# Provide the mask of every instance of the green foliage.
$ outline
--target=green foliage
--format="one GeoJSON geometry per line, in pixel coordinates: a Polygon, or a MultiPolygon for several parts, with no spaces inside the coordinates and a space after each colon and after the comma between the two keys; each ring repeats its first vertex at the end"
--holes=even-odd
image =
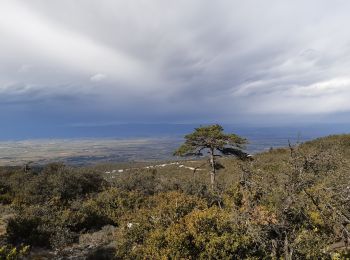
{"type": "MultiPolygon", "coordinates": [[[[175,259],[179,258],[190,259],[206,259],[211,258],[215,259],[236,258],[245,258],[249,257],[258,259],[262,255],[253,238],[246,232],[245,227],[240,224],[233,221],[229,211],[224,211],[216,207],[206,208],[200,209],[194,209],[181,217],[174,218],[170,223],[162,223],[159,218],[159,223],[153,223],[147,220],[144,213],[137,216],[144,216],[138,219],[138,222],[129,222],[135,224],[130,226],[122,231],[122,243],[119,241],[117,248],[117,256],[121,258],[139,258],[143,257],[151,259],[175,259]]],[[[153,218],[158,215],[154,214],[153,218]]]]}
{"type": "Polygon", "coordinates": [[[101,175],[94,172],[84,171],[67,167],[62,164],[53,163],[46,166],[45,168],[38,172],[24,172],[21,170],[17,170],[9,174],[0,175],[0,179],[3,187],[0,191],[0,197],[8,203],[12,202],[18,205],[28,204],[43,203],[54,200],[64,203],[86,195],[90,193],[94,193],[102,190],[105,184],[103,177],[101,175]]]}
{"type": "Polygon", "coordinates": [[[209,162],[211,167],[210,178],[211,176],[211,189],[214,190],[216,183],[216,170],[224,168],[222,164],[218,163],[216,157],[223,155],[234,155],[241,159],[245,160],[249,158],[248,155],[241,150],[247,142],[247,140],[234,134],[225,134],[221,125],[215,124],[217,125],[212,125],[196,128],[194,132],[185,136],[185,143],[178,148],[174,153],[174,155],[183,156],[199,156],[203,155],[203,152],[207,152],[209,154],[210,158],[209,162]]]}
{"type": "Polygon", "coordinates": [[[215,124],[217,125],[212,125],[196,128],[194,132],[185,136],[185,143],[181,146],[178,149],[174,154],[175,155],[183,156],[190,155],[195,155],[201,153],[204,149],[215,150],[218,152],[224,153],[226,148],[244,148],[244,146],[247,142],[247,140],[234,134],[224,134],[222,126],[215,124]]]}
{"type": "MultiPolygon", "coordinates": [[[[108,235],[116,240],[109,244],[83,245],[91,251],[85,257],[93,260],[99,255],[111,256],[112,247],[117,259],[344,259],[350,255],[345,246],[350,227],[350,180],[349,176],[350,158],[350,136],[332,136],[288,148],[275,149],[254,156],[254,162],[225,158],[216,161],[225,167],[218,170],[216,189],[211,189],[206,176],[208,169],[205,161],[184,161],[183,165],[190,165],[200,170],[196,171],[175,167],[160,167],[156,169],[136,169],[121,173],[116,173],[108,178],[92,168],[72,168],[59,164],[51,164],[42,169],[24,171],[19,168],[0,168],[0,207],[7,208],[1,223],[6,223],[6,233],[0,233],[0,259],[5,259],[9,254],[17,257],[22,244],[42,248],[55,249],[60,252],[68,247],[79,245],[80,237],[98,233],[107,226],[113,231],[108,235]]],[[[202,141],[198,136],[205,136],[210,143],[222,147],[224,141],[218,141],[223,131],[220,126],[210,126],[188,136],[188,140],[202,141]]],[[[243,143],[230,134],[229,140],[235,140],[237,150],[243,143]]],[[[192,149],[186,148],[185,144],[186,153],[192,149]]]]}
{"type": "Polygon", "coordinates": [[[206,210],[196,210],[184,218],[182,222],[177,225],[172,226],[169,230],[167,235],[169,248],[168,252],[170,257],[176,256],[177,252],[177,248],[181,248],[185,244],[191,241],[190,245],[187,246],[187,257],[198,259],[206,259],[211,258],[215,259],[236,258],[244,258],[258,256],[261,252],[256,252],[253,238],[239,225],[232,220],[231,214],[216,207],[213,207],[206,210]]]}
{"type": "Polygon", "coordinates": [[[196,197],[177,192],[168,192],[149,197],[142,207],[132,214],[126,216],[120,230],[119,236],[119,240],[117,240],[117,256],[123,258],[132,258],[133,256],[138,257],[144,254],[144,250],[148,250],[148,248],[142,246],[151,243],[150,238],[157,236],[157,234],[171,225],[180,221],[184,217],[195,209],[203,209],[207,208],[205,201],[196,197]],[[135,252],[131,251],[135,247],[135,252]]]}
{"type": "Polygon", "coordinates": [[[2,194],[2,198],[6,197],[6,204],[11,203],[17,214],[7,221],[6,233],[8,242],[15,245],[23,243],[28,245],[44,247],[48,248],[53,247],[60,247],[77,241],[78,236],[74,227],[70,226],[70,222],[64,219],[65,214],[76,201],[83,200],[87,196],[103,190],[106,183],[103,178],[95,173],[67,167],[61,164],[50,164],[43,169],[36,172],[24,172],[20,169],[16,169],[12,172],[9,171],[2,175],[3,186],[7,187],[4,194],[2,194]]]}
{"type": "Polygon", "coordinates": [[[22,259],[28,255],[29,251],[29,246],[23,246],[23,245],[18,247],[4,246],[0,246],[0,260],[13,260],[22,259]]]}
{"type": "Polygon", "coordinates": [[[65,210],[62,215],[62,222],[66,224],[72,231],[79,232],[85,230],[97,230],[106,225],[120,225],[120,218],[125,215],[140,207],[144,200],[141,194],[134,192],[127,192],[121,191],[115,188],[111,188],[100,193],[95,196],[84,201],[77,201],[71,204],[70,208],[65,210]]]}
{"type": "Polygon", "coordinates": [[[160,185],[159,181],[161,181],[157,175],[157,171],[154,169],[150,170],[144,171],[136,171],[129,174],[123,175],[115,184],[115,186],[123,190],[128,191],[136,191],[144,194],[145,195],[153,195],[154,193],[163,189],[160,185]]]}
{"type": "Polygon", "coordinates": [[[49,246],[49,234],[47,230],[43,230],[42,220],[34,215],[25,216],[19,215],[9,220],[7,227],[7,237],[9,242],[13,244],[19,244],[23,243],[35,246],[42,246],[44,247],[49,246]]]}

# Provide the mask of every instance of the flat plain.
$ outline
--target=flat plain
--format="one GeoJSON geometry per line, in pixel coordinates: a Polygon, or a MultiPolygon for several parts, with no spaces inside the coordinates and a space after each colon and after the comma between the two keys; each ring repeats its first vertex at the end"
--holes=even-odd
{"type": "MultiPolygon", "coordinates": [[[[183,137],[177,136],[159,137],[111,138],[92,138],[60,139],[39,139],[16,141],[0,141],[0,166],[19,165],[23,165],[29,162],[41,165],[51,162],[62,162],[66,164],[76,166],[89,165],[99,163],[150,162],[151,161],[176,160],[172,154],[175,149],[182,143],[183,137]]],[[[261,131],[257,130],[248,132],[243,136],[247,138],[249,142],[246,151],[252,154],[270,149],[272,147],[286,147],[289,139],[292,143],[309,140],[318,136],[307,135],[299,138],[295,131],[261,131]]]]}
{"type": "Polygon", "coordinates": [[[68,164],[75,165],[83,165],[104,162],[120,162],[147,161],[169,159],[172,157],[172,151],[181,143],[181,139],[165,138],[159,138],[155,139],[151,138],[142,138],[138,139],[67,139],[45,140],[6,141],[0,142],[0,166],[15,165],[22,165],[29,162],[33,162],[36,164],[43,164],[55,161],[61,161],[68,164]]]}

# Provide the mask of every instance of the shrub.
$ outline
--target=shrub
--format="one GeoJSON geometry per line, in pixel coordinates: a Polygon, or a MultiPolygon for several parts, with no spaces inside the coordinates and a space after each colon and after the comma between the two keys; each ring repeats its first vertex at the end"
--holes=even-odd
{"type": "Polygon", "coordinates": [[[0,246],[0,259],[3,260],[12,260],[21,259],[27,256],[29,252],[30,247],[28,246],[24,246],[22,245],[18,247],[14,247],[7,245],[3,246],[0,246]]]}
{"type": "Polygon", "coordinates": [[[27,217],[23,216],[17,216],[9,220],[7,227],[7,238],[9,242],[16,245],[19,244],[25,244],[34,246],[49,247],[50,245],[50,233],[46,231],[42,224],[41,219],[34,216],[27,217]]]}

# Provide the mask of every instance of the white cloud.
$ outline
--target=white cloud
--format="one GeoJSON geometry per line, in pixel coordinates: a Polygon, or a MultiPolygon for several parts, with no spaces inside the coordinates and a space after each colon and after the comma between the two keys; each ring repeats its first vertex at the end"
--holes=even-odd
{"type": "Polygon", "coordinates": [[[19,73],[25,73],[29,72],[32,67],[32,65],[28,64],[23,64],[23,66],[22,64],[18,70],[19,73]]]}
{"type": "Polygon", "coordinates": [[[106,75],[99,73],[97,74],[96,74],[90,77],[90,80],[94,82],[98,82],[103,81],[106,77],[106,75]]]}

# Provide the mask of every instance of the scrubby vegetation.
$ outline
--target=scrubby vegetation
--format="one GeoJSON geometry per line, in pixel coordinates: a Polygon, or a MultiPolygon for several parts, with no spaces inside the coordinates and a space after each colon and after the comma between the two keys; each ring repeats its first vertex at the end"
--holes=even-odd
{"type": "Polygon", "coordinates": [[[350,234],[350,135],[326,137],[309,142],[255,155],[253,161],[243,161],[231,158],[217,160],[224,168],[217,170],[215,188],[211,188],[209,175],[210,169],[204,161],[187,161],[183,163],[195,167],[195,171],[172,167],[153,169],[136,169],[111,176],[101,172],[97,168],[72,168],[59,164],[51,164],[43,168],[0,168],[0,206],[2,219],[0,223],[0,259],[16,259],[29,252],[32,259],[54,259],[70,255],[82,259],[344,259],[350,258],[348,246],[350,234]]]}

